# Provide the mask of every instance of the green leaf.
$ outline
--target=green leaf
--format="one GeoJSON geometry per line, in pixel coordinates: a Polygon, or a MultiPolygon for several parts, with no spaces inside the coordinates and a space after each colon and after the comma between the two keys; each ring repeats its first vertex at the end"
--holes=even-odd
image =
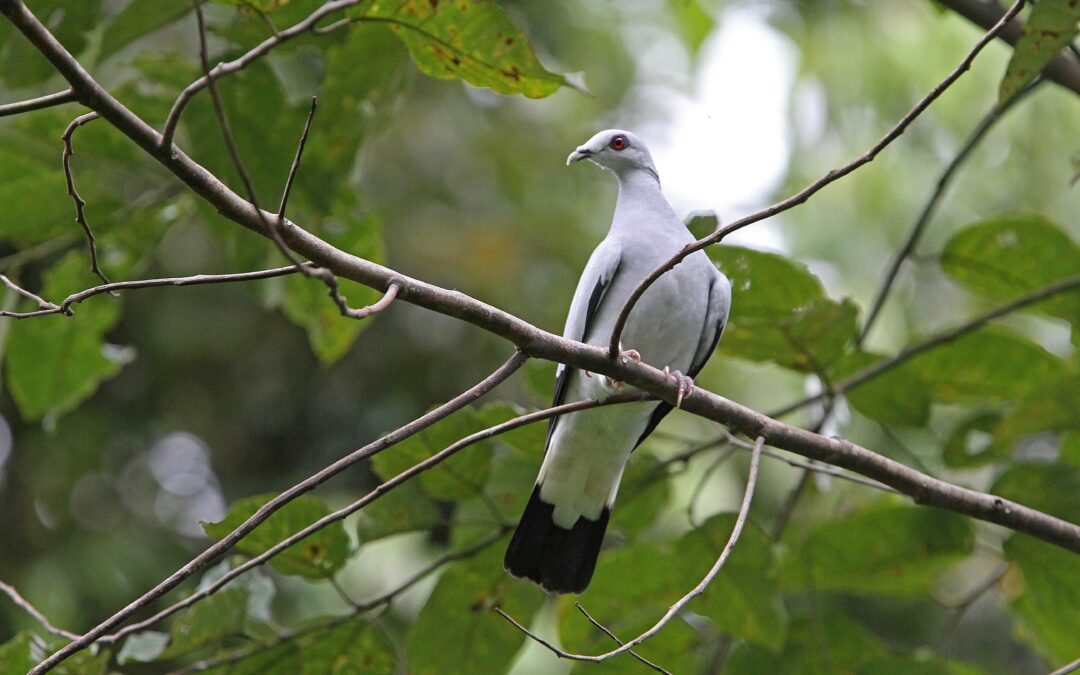
{"type": "MultiPolygon", "coordinates": [[[[342,523],[338,520],[284,550],[271,560],[271,564],[279,573],[315,579],[329,578],[344,565],[348,554],[349,542],[342,523]]],[[[303,495],[289,502],[237,543],[236,549],[247,554],[258,555],[331,512],[323,501],[311,495],[303,495]]],[[[203,528],[210,537],[221,539],[250,517],[264,504],[277,495],[268,494],[242,499],[232,504],[224,520],[217,523],[203,523],[203,528]]]]}
{"type": "MultiPolygon", "coordinates": [[[[696,239],[700,239],[710,234],[716,230],[720,223],[719,218],[715,212],[711,210],[696,210],[687,214],[684,221],[688,229],[696,239]]],[[[695,6],[698,4],[692,0],[686,4],[695,6]]],[[[679,3],[682,0],[674,0],[679,3]]]]}
{"type": "MultiPolygon", "coordinates": [[[[486,417],[475,408],[464,408],[392,448],[375,456],[373,463],[375,472],[384,480],[388,479],[435,454],[464,437],[490,426],[486,417]]],[[[490,441],[485,440],[467,447],[432,469],[421,473],[420,482],[427,494],[436,499],[454,501],[479,493],[487,481],[494,449],[490,441]]]]}
{"type": "Polygon", "coordinates": [[[995,429],[995,435],[1001,440],[1006,442],[1024,435],[1045,431],[1074,430],[1080,429],[1080,373],[1069,373],[1062,377],[1049,380],[1023,398],[1005,417],[995,429]]]}
{"type": "Polygon", "coordinates": [[[516,27],[499,5],[490,0],[372,0],[351,11],[351,15],[363,21],[388,24],[409,50],[418,68],[429,76],[442,79],[460,78],[478,87],[487,87],[501,94],[522,94],[531,98],[545,98],[567,83],[563,77],[547,70],[541,65],[524,34],[516,27]]]}
{"type": "Polygon", "coordinates": [[[615,508],[609,528],[610,532],[637,535],[649,529],[669,503],[671,495],[671,484],[666,475],[660,472],[660,459],[643,449],[638,449],[632,456],[625,470],[615,508]]]}
{"type": "Polygon", "coordinates": [[[720,347],[725,353],[756,361],[771,361],[788,368],[803,372],[824,372],[839,358],[856,334],[857,307],[847,298],[838,303],[826,297],[820,281],[803,266],[779,255],[739,247],[715,246],[708,249],[709,254],[731,281],[733,292],[733,312],[720,347]]]}
{"type": "MultiPolygon", "coordinates": [[[[888,370],[845,392],[845,396],[853,408],[870,418],[891,425],[924,426],[929,417],[931,398],[930,390],[920,371],[906,363],[888,370]]],[[[887,358],[883,355],[862,351],[848,352],[835,363],[831,378],[834,383],[841,381],[887,358]]]]}
{"type": "Polygon", "coordinates": [[[541,603],[544,593],[527,582],[511,577],[502,568],[502,547],[494,546],[471,559],[454,563],[440,579],[433,593],[409,631],[406,639],[412,675],[446,675],[506,672],[523,642],[523,636],[508,626],[491,608],[497,606],[527,625],[541,603]]]}
{"type": "Polygon", "coordinates": [[[1033,8],[1023,27],[1020,38],[1015,44],[1012,55],[1000,85],[999,104],[1003,104],[1014,96],[1040,73],[1077,35],[1080,18],[1080,4],[1075,0],[1040,0],[1033,8]]]}
{"type": "MultiPolygon", "coordinates": [[[[284,295],[282,308],[287,318],[305,328],[313,351],[324,364],[329,365],[344,356],[362,331],[377,317],[360,320],[342,316],[339,309],[329,296],[327,288],[323,281],[296,274],[284,279],[284,295]]],[[[338,248],[373,262],[380,262],[383,257],[383,246],[378,230],[378,222],[372,217],[360,217],[344,200],[335,206],[331,214],[320,228],[325,238],[338,248]]],[[[381,296],[374,290],[343,278],[339,278],[339,291],[350,307],[358,309],[372,303],[381,296]]]]}
{"type": "MultiPolygon", "coordinates": [[[[1037,213],[1008,213],[988,218],[969,225],[955,234],[946,245],[941,258],[942,268],[948,275],[971,291],[994,301],[1005,302],[1080,273],[1080,249],[1061,227],[1037,213]]],[[[1080,291],[1070,291],[1030,306],[1030,310],[1040,311],[1071,321],[1075,330],[1080,324],[1080,291]]]]}
{"type": "Polygon", "coordinates": [[[143,663],[156,660],[164,651],[170,642],[170,634],[157,631],[145,631],[130,635],[124,642],[123,646],[119,652],[117,658],[118,664],[123,665],[133,662],[143,663]]]}
{"type": "Polygon", "coordinates": [[[32,634],[27,631],[21,631],[13,638],[0,646],[0,675],[22,675],[30,670],[36,665],[36,661],[31,658],[31,642],[32,634]]]}
{"type": "Polygon", "coordinates": [[[702,6],[700,0],[669,0],[668,4],[673,12],[675,20],[675,27],[691,55],[696,57],[705,41],[715,26],[715,22],[702,6]]]}
{"type": "MultiPolygon", "coordinates": [[[[66,182],[60,163],[54,160],[46,163],[22,153],[10,152],[0,148],[0,202],[6,206],[0,210],[0,239],[19,246],[26,246],[44,241],[62,234],[81,235],[81,231],[75,221],[74,203],[66,197],[66,182]]],[[[0,136],[7,142],[6,134],[0,136]]]]}
{"type": "MultiPolygon", "coordinates": [[[[67,640],[51,636],[43,637],[24,631],[16,635],[14,639],[0,646],[0,675],[22,675],[47,657],[67,644],[67,640]]],[[[85,650],[75,654],[60,664],[52,671],[58,675],[104,675],[108,672],[111,653],[109,649],[100,648],[96,650],[85,650]]]]}
{"type": "Polygon", "coordinates": [[[158,656],[166,659],[189,653],[217,643],[224,637],[243,634],[247,593],[242,587],[222,590],[198,602],[182,613],[171,628],[168,647],[158,656]]]}
{"type": "Polygon", "coordinates": [[[978,467],[1001,459],[1008,456],[1011,450],[1010,444],[999,441],[992,433],[1001,418],[1001,413],[995,411],[978,413],[967,419],[955,427],[946,440],[943,450],[943,459],[946,466],[960,468],[978,467]]]}
{"type": "Polygon", "coordinates": [[[390,491],[362,509],[357,524],[357,532],[361,544],[402,533],[416,531],[427,531],[444,524],[446,519],[432,500],[425,492],[418,481],[412,480],[390,491]]]}
{"type": "Polygon", "coordinates": [[[100,62],[140,38],[162,28],[187,15],[192,9],[191,4],[169,0],[132,0],[113,20],[104,31],[100,51],[96,59],[100,62]]]}
{"type": "MultiPolygon", "coordinates": [[[[81,0],[75,3],[64,0],[36,0],[31,7],[33,13],[43,20],[52,34],[67,51],[78,57],[87,46],[90,34],[100,22],[102,0],[81,0]]],[[[33,87],[56,75],[55,69],[30,42],[17,31],[13,31],[12,37],[0,42],[0,62],[5,65],[0,71],[0,83],[6,83],[7,87],[15,90],[33,87]]]]}
{"type": "Polygon", "coordinates": [[[926,351],[912,358],[908,364],[909,368],[919,372],[923,381],[928,384],[934,401],[945,403],[977,403],[985,401],[1014,401],[1041,387],[1066,367],[1065,362],[1034,342],[1002,328],[987,326],[953,341],[926,351]]]}
{"type": "Polygon", "coordinates": [[[1028,506],[1073,523],[1080,523],[1080,467],[1060,464],[1025,462],[1015,464],[997,479],[991,489],[992,493],[1028,506]]]}
{"type": "MultiPolygon", "coordinates": [[[[130,353],[106,347],[104,335],[119,319],[119,300],[102,295],[76,307],[74,317],[55,315],[21,321],[12,327],[5,354],[7,384],[24,420],[35,421],[47,417],[54,418],[73,409],[95,392],[102,381],[116,375],[124,363],[131,358],[130,353]]],[[[97,285],[101,281],[89,272],[89,260],[86,253],[80,250],[68,253],[48,272],[41,295],[48,300],[59,302],[72,292],[97,285]]],[[[35,309],[25,302],[22,309],[35,309]]]]}
{"type": "Polygon", "coordinates": [[[396,656],[393,644],[379,627],[362,618],[356,618],[316,632],[302,642],[300,654],[303,664],[301,675],[390,675],[396,672],[396,656]]]}
{"type": "MultiPolygon", "coordinates": [[[[295,675],[305,673],[300,647],[296,641],[290,641],[253,653],[245,658],[205,671],[208,675],[295,675]]],[[[220,656],[236,655],[228,652],[220,656]]]]}
{"type": "Polygon", "coordinates": [[[1059,447],[1059,461],[1066,464],[1080,467],[1080,431],[1069,431],[1062,435],[1059,447]]]}
{"type": "Polygon", "coordinates": [[[784,649],[776,653],[754,646],[733,651],[725,670],[732,673],[797,673],[805,675],[832,675],[836,673],[861,673],[864,666],[890,654],[873,633],[844,615],[834,611],[826,611],[809,618],[800,618],[792,622],[784,649]]]}
{"type": "Polygon", "coordinates": [[[1008,538],[1003,545],[1005,557],[1013,566],[1003,583],[1006,595],[1010,597],[1009,610],[1019,621],[1018,633],[1021,639],[1034,645],[1047,659],[1057,663],[1069,662],[1076,658],[1077,643],[1076,638],[1080,633],[1080,614],[1075,609],[1080,606],[1080,556],[1037,539],[1017,534],[1008,538]]]}
{"type": "Polygon", "coordinates": [[[904,656],[893,654],[879,659],[859,669],[860,675],[981,675],[985,671],[974,666],[954,661],[943,660],[921,653],[911,656],[904,656]]]}
{"type": "Polygon", "coordinates": [[[887,499],[872,507],[816,527],[803,542],[793,546],[783,565],[783,582],[787,588],[846,592],[855,594],[912,597],[924,596],[932,589],[937,575],[973,551],[974,535],[970,522],[958,515],[930,509],[896,505],[887,499]]]}

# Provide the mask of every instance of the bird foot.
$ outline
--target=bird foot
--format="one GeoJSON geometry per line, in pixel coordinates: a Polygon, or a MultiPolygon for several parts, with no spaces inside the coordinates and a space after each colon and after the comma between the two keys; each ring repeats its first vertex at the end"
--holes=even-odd
{"type": "Polygon", "coordinates": [[[680,409],[682,401],[691,395],[694,389],[694,380],[688,376],[684,375],[679,371],[671,371],[665,365],[664,372],[666,378],[673,378],[678,384],[678,389],[675,407],[680,409]]]}
{"type": "Polygon", "coordinates": [[[621,357],[621,362],[625,364],[632,360],[639,363],[641,362],[642,358],[639,352],[633,349],[628,349],[630,350],[623,351],[621,357]]]}

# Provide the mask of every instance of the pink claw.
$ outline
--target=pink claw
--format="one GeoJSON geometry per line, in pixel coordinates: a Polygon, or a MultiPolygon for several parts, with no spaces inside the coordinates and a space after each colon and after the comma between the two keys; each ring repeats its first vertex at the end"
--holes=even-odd
{"type": "Polygon", "coordinates": [[[675,407],[681,409],[681,404],[685,398],[689,397],[693,393],[694,387],[693,379],[688,376],[683,375],[680,371],[670,371],[668,367],[664,367],[664,372],[666,377],[673,377],[678,383],[678,389],[675,407]]]}
{"type": "Polygon", "coordinates": [[[629,349],[622,353],[622,363],[628,363],[629,359],[640,363],[642,359],[641,355],[638,351],[633,349],[629,349]]]}

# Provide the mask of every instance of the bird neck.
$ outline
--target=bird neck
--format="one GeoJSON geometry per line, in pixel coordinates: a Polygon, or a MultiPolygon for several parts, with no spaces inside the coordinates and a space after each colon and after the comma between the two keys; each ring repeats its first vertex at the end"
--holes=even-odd
{"type": "Polygon", "coordinates": [[[624,224],[636,230],[642,217],[652,222],[665,222],[672,219],[679,222],[661,190],[658,178],[654,170],[634,169],[618,176],[619,182],[619,190],[615,208],[613,224],[624,224]]]}

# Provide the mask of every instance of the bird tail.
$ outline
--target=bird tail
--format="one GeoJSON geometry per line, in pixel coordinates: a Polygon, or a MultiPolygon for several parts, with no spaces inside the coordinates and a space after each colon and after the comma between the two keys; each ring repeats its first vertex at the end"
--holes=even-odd
{"type": "Polygon", "coordinates": [[[540,485],[536,484],[504,557],[504,566],[512,575],[532,580],[549,592],[562,593],[580,593],[585,590],[593,574],[610,515],[610,509],[605,506],[597,520],[590,520],[581,515],[570,530],[556,525],[553,519],[554,506],[540,499],[540,485]]]}

